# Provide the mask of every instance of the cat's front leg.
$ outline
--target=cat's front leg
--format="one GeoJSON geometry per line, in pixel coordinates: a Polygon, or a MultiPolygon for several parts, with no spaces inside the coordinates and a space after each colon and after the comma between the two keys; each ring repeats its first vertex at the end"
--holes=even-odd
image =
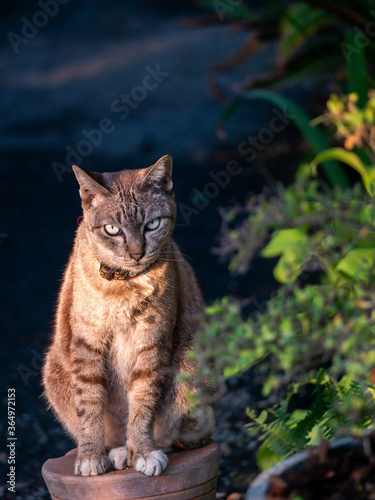
{"type": "Polygon", "coordinates": [[[103,403],[105,392],[104,359],[104,354],[98,346],[94,346],[82,336],[75,338],[72,346],[73,362],[73,376],[75,391],[75,405],[78,424],[77,438],[78,442],[78,455],[75,464],[75,475],[93,476],[105,473],[109,467],[105,449],[105,435],[103,415],[103,403]]]}
{"type": "Polygon", "coordinates": [[[149,476],[162,474],[168,464],[168,457],[160,450],[155,449],[153,434],[154,421],[164,382],[164,377],[162,369],[152,371],[146,369],[143,371],[137,371],[132,373],[129,381],[128,391],[129,405],[129,418],[127,432],[128,464],[136,470],[149,476]]]}

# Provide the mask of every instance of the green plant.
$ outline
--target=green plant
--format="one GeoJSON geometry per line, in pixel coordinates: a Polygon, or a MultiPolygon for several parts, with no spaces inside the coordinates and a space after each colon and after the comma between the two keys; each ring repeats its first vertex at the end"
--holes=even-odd
{"type": "MultiPolygon", "coordinates": [[[[310,120],[306,113],[298,104],[282,95],[277,93],[265,90],[254,90],[249,92],[245,92],[240,96],[234,99],[224,112],[221,117],[218,124],[219,129],[223,128],[239,106],[246,100],[263,99],[287,111],[295,125],[308,142],[313,153],[317,154],[325,150],[329,147],[329,143],[325,136],[319,129],[311,127],[310,120]]],[[[326,161],[324,164],[324,169],[327,177],[332,185],[340,185],[344,187],[348,187],[349,183],[345,174],[340,166],[334,161],[326,161]]]]}
{"type": "Polygon", "coordinates": [[[250,430],[263,442],[257,456],[260,467],[265,468],[290,454],[318,441],[322,437],[333,437],[361,431],[371,424],[375,409],[375,402],[373,388],[375,359],[374,336],[375,317],[373,310],[375,303],[375,291],[369,286],[357,287],[355,291],[344,285],[337,289],[330,284],[290,288],[286,286],[281,287],[269,301],[264,312],[253,315],[246,320],[242,320],[239,306],[225,298],[208,308],[206,314],[206,327],[200,338],[201,347],[195,354],[200,366],[204,366],[205,376],[209,376],[214,382],[221,382],[253,366],[255,378],[262,381],[262,392],[264,399],[274,401],[276,395],[277,403],[257,416],[255,409],[247,410],[253,424],[250,430]],[[315,387],[314,400],[310,410],[304,410],[300,408],[290,411],[289,406],[295,394],[311,386],[315,387]]]}
{"type": "Polygon", "coordinates": [[[368,99],[360,108],[358,105],[359,96],[355,93],[344,96],[332,95],[330,99],[327,103],[327,112],[313,121],[312,124],[322,123],[326,125],[333,125],[336,129],[336,136],[339,140],[343,140],[345,149],[341,148],[333,148],[318,155],[313,162],[314,169],[318,163],[330,159],[338,160],[354,168],[360,175],[367,191],[371,197],[375,198],[375,94],[374,90],[370,90],[368,94],[368,99]]]}
{"type": "Polygon", "coordinates": [[[307,410],[296,409],[292,412],[288,412],[281,406],[264,410],[259,415],[253,410],[248,409],[247,414],[251,421],[248,426],[249,432],[262,439],[262,444],[257,453],[258,463],[263,470],[271,466],[276,462],[311,445],[318,445],[322,439],[329,439],[340,434],[341,430],[345,436],[348,425],[354,434],[362,434],[364,429],[371,425],[373,418],[375,407],[373,396],[370,392],[366,393],[359,384],[346,375],[337,380],[329,376],[325,370],[319,369],[315,379],[310,380],[310,384],[315,382],[315,397],[311,409],[307,410]]]}
{"type": "MultiPolygon", "coordinates": [[[[372,2],[365,0],[345,0],[341,3],[320,0],[288,1],[263,0],[255,9],[244,0],[201,0],[201,3],[215,11],[216,16],[206,17],[199,21],[204,22],[224,22],[233,23],[251,31],[240,51],[214,66],[209,73],[209,80],[213,94],[223,98],[223,92],[219,85],[217,78],[220,73],[229,71],[250,59],[262,54],[261,63],[256,64],[263,69],[258,72],[251,67],[250,74],[241,84],[236,84],[236,92],[241,94],[232,101],[223,114],[218,125],[218,136],[225,136],[224,126],[227,121],[244,101],[251,99],[265,99],[278,106],[285,107],[293,117],[294,123],[308,142],[315,155],[328,148],[328,141],[320,131],[309,127],[309,120],[304,109],[280,93],[288,87],[292,87],[309,77],[315,84],[320,81],[326,83],[329,78],[340,92],[356,93],[359,107],[364,106],[367,100],[367,89],[374,81],[374,73],[375,39],[372,32],[375,14],[372,2]],[[262,52],[273,43],[273,57],[264,57],[262,52]]],[[[325,174],[331,184],[348,188],[349,184],[345,171],[340,167],[333,152],[329,156],[321,157],[325,174]]],[[[366,163],[366,153],[360,152],[361,161],[366,163]]],[[[353,159],[347,155],[353,166],[353,159]]],[[[349,114],[354,118],[354,112],[349,114]]]]}
{"type": "Polygon", "coordinates": [[[252,32],[246,37],[244,45],[237,53],[215,65],[210,72],[212,90],[217,94],[221,93],[216,78],[220,73],[228,71],[254,57],[262,53],[271,42],[275,44],[273,60],[260,64],[261,71],[253,72],[238,86],[240,91],[247,91],[257,88],[286,88],[304,79],[313,77],[317,81],[325,79],[327,74],[332,74],[337,81],[345,81],[347,86],[342,90],[367,94],[363,79],[372,80],[375,45],[372,33],[372,24],[375,14],[372,2],[367,0],[345,0],[341,2],[314,0],[296,1],[280,0],[282,1],[267,0],[261,1],[255,8],[243,0],[201,0],[201,4],[211,9],[216,15],[203,17],[197,22],[206,23],[225,22],[234,24],[252,32]],[[367,63],[367,72],[363,69],[367,63]]]}
{"type": "Polygon", "coordinates": [[[281,285],[268,302],[263,311],[243,320],[239,305],[225,298],[207,308],[204,329],[198,341],[208,349],[196,349],[195,356],[205,368],[204,375],[220,382],[252,366],[262,383],[263,397],[273,402],[271,407],[258,414],[254,408],[247,411],[252,422],[250,429],[262,442],[258,455],[258,462],[262,468],[325,437],[361,432],[373,424],[375,411],[375,225],[373,145],[370,127],[375,99],[374,92],[369,93],[369,102],[360,110],[356,107],[356,97],[332,98],[322,122],[333,125],[346,146],[348,137],[356,136],[355,152],[342,148],[334,148],[320,153],[311,164],[301,164],[294,183],[288,187],[279,186],[272,194],[252,197],[244,207],[238,207],[228,211],[221,241],[222,255],[231,256],[230,268],[234,272],[247,273],[255,255],[259,253],[265,258],[275,258],[274,275],[281,285]],[[362,181],[351,188],[331,187],[316,175],[318,162],[332,158],[345,162],[359,173],[362,181]],[[296,395],[314,386],[313,401],[308,410],[297,406],[296,395]],[[236,220],[239,213],[248,215],[238,225],[236,220]]]}
{"type": "Polygon", "coordinates": [[[357,147],[365,150],[367,158],[374,163],[375,161],[374,153],[375,149],[375,97],[374,90],[370,90],[368,94],[368,98],[364,105],[360,107],[358,105],[358,96],[355,92],[345,96],[340,96],[333,94],[327,102],[327,111],[321,116],[313,120],[312,124],[334,125],[337,130],[336,134],[337,138],[345,141],[344,144],[345,149],[350,150],[357,147]]]}

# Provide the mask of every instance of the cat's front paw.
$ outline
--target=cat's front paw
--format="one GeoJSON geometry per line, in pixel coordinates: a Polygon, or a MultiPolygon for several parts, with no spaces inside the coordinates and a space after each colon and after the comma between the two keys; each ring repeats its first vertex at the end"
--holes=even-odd
{"type": "Polygon", "coordinates": [[[157,476],[161,474],[166,468],[168,464],[168,458],[161,450],[155,450],[144,456],[137,454],[135,454],[132,460],[132,465],[135,470],[144,474],[148,476],[157,476]]]}
{"type": "Polygon", "coordinates": [[[107,457],[103,455],[95,454],[84,456],[86,455],[78,456],[75,462],[75,467],[74,471],[76,475],[87,476],[94,476],[103,474],[108,471],[109,465],[107,457]]]}
{"type": "Polygon", "coordinates": [[[108,455],[108,459],[110,463],[110,464],[114,469],[119,470],[125,469],[127,467],[127,463],[128,451],[126,446],[122,447],[119,447],[111,449],[108,455]]]}

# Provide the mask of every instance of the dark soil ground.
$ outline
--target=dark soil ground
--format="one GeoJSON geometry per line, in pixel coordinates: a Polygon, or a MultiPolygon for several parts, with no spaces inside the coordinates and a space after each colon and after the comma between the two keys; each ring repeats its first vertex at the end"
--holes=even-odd
{"type": "MultiPolygon", "coordinates": [[[[198,8],[189,2],[154,2],[143,0],[134,3],[111,0],[107,2],[79,0],[60,5],[58,13],[36,31],[25,27],[41,11],[36,2],[16,2],[2,14],[0,29],[0,161],[1,183],[0,231],[2,328],[0,357],[2,382],[0,428],[4,436],[7,429],[7,390],[14,387],[16,395],[16,494],[7,492],[6,475],[9,471],[5,439],[0,453],[1,475],[0,497],[25,500],[49,498],[40,471],[45,459],[63,454],[73,446],[53,417],[41,396],[40,371],[44,351],[49,340],[55,302],[62,272],[68,257],[78,217],[81,213],[77,184],[68,167],[73,161],[90,170],[105,171],[148,166],[167,152],[174,157],[175,192],[179,203],[192,207],[194,192],[207,190],[213,174],[224,170],[229,160],[237,159],[241,166],[241,174],[231,177],[227,187],[218,187],[206,206],[190,217],[180,209],[174,237],[194,267],[208,303],[228,293],[241,298],[254,297],[253,304],[262,303],[275,287],[270,268],[257,261],[248,276],[234,277],[210,250],[216,245],[221,222],[218,207],[241,203],[252,193],[260,192],[268,178],[288,180],[298,161],[295,130],[289,125],[251,163],[238,153],[237,146],[249,134],[255,135],[270,122],[271,110],[264,103],[255,103],[242,109],[230,123],[228,141],[224,144],[215,136],[215,126],[223,107],[207,91],[206,74],[210,66],[239,47],[245,34],[222,25],[189,29],[182,25],[181,18],[197,16],[198,8]],[[111,120],[111,133],[97,134],[89,155],[82,142],[104,119],[111,120]],[[294,153],[271,161],[271,150],[279,144],[293,144],[294,153]],[[122,93],[134,95],[131,108],[118,111],[118,100],[122,93]],[[141,90],[145,76],[160,71],[153,90],[141,90]],[[11,32],[24,38],[16,54],[9,40],[11,32]],[[82,158],[66,158],[68,148],[80,149],[82,158]],[[59,162],[60,166],[53,169],[52,162],[59,162]]],[[[232,491],[244,491],[255,468],[253,453],[255,444],[243,438],[244,408],[256,403],[250,374],[230,381],[228,393],[217,407],[218,426],[214,437],[223,447],[217,497],[223,498],[232,491]]],[[[251,65],[237,71],[251,71],[251,65]]],[[[229,77],[222,84],[231,86],[229,77]]]]}

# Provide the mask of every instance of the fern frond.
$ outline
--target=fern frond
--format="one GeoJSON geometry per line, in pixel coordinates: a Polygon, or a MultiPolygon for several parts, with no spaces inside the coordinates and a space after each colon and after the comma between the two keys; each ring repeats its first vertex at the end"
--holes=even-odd
{"type": "Polygon", "coordinates": [[[278,456],[282,457],[287,453],[299,451],[294,444],[294,442],[292,434],[286,422],[290,415],[280,408],[273,408],[268,410],[276,418],[272,422],[268,423],[262,418],[257,417],[254,410],[247,410],[247,415],[252,421],[253,426],[257,427],[260,435],[260,440],[263,441],[265,446],[266,446],[278,456]]]}
{"type": "Polygon", "coordinates": [[[303,449],[306,445],[308,441],[308,436],[316,424],[322,421],[330,405],[330,401],[328,400],[322,381],[326,378],[322,376],[317,376],[316,397],[312,408],[303,419],[296,424],[293,430],[293,434],[299,448],[303,449]]]}

